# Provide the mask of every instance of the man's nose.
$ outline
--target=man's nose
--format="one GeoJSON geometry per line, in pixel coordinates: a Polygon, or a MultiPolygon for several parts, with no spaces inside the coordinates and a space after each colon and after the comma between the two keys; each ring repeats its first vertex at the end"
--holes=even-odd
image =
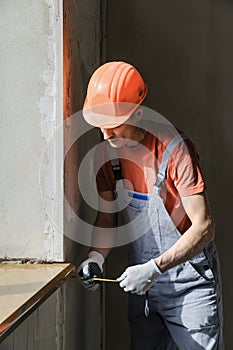
{"type": "Polygon", "coordinates": [[[111,138],[113,135],[113,131],[114,130],[110,129],[101,128],[101,131],[103,135],[105,140],[111,138]]]}

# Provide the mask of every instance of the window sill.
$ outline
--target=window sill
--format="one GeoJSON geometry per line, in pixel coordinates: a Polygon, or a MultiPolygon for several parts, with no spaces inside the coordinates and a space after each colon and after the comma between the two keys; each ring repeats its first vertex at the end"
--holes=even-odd
{"type": "Polygon", "coordinates": [[[0,343],[22,322],[58,288],[62,285],[62,283],[74,273],[75,267],[69,263],[45,263],[41,264],[0,264],[0,343]]]}

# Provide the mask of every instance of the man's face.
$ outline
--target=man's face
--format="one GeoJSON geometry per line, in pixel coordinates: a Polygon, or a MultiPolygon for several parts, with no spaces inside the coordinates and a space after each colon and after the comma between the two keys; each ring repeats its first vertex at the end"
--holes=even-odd
{"type": "Polygon", "coordinates": [[[135,146],[135,140],[137,144],[137,139],[136,134],[137,136],[136,127],[133,125],[127,124],[123,124],[119,126],[114,128],[109,129],[101,128],[101,131],[105,140],[107,140],[111,146],[115,148],[119,148],[125,145],[127,146],[131,146],[134,144],[135,146]]]}

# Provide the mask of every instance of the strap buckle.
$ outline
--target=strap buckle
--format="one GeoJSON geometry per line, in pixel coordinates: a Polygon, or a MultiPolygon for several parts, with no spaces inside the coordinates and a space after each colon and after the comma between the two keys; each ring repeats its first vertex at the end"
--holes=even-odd
{"type": "Polygon", "coordinates": [[[161,187],[161,185],[164,181],[166,177],[167,176],[159,171],[157,174],[156,179],[155,185],[159,188],[161,187]]]}
{"type": "Polygon", "coordinates": [[[114,174],[115,180],[121,180],[122,178],[121,170],[121,166],[119,162],[118,164],[114,165],[112,165],[112,169],[114,174]]]}

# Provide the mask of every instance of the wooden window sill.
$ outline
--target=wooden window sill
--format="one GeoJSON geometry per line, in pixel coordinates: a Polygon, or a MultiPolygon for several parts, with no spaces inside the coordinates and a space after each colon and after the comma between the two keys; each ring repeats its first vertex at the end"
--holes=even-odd
{"type": "Polygon", "coordinates": [[[62,283],[74,273],[75,268],[72,264],[68,263],[19,264],[4,264],[0,264],[0,343],[26,318],[58,288],[62,285],[62,283]]]}

